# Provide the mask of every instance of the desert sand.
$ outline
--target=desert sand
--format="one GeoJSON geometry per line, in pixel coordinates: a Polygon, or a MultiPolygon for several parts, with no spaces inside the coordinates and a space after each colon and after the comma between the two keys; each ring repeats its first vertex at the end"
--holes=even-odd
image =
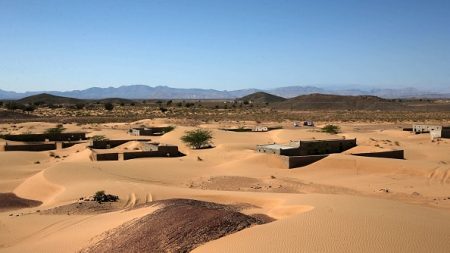
{"type": "MultiPolygon", "coordinates": [[[[0,209],[0,252],[78,252],[98,242],[106,232],[158,210],[158,206],[148,205],[154,201],[178,198],[207,201],[222,204],[247,206],[240,211],[247,215],[262,214],[275,219],[269,223],[252,226],[205,243],[192,252],[450,252],[450,139],[432,142],[427,134],[417,135],[402,131],[396,124],[374,123],[341,123],[342,133],[331,135],[308,128],[287,128],[261,133],[224,131],[219,129],[237,124],[230,121],[197,126],[211,130],[214,136],[214,149],[192,150],[179,141],[184,132],[195,127],[175,122],[155,119],[131,123],[95,124],[66,124],[67,131],[87,131],[89,136],[102,135],[112,139],[132,138],[125,131],[131,126],[176,124],[175,130],[162,136],[148,138],[153,141],[177,145],[186,156],[170,158],[146,158],[123,161],[92,162],[87,144],[78,144],[67,149],[54,151],[60,158],[51,157],[49,152],[0,152],[0,193],[14,193],[17,197],[42,202],[39,206],[0,209]],[[404,149],[406,160],[351,156],[351,151],[333,155],[305,167],[290,170],[281,168],[279,159],[274,155],[262,154],[254,151],[256,144],[283,143],[299,139],[343,138],[357,138],[358,144],[353,151],[361,152],[379,150],[404,149]],[[80,198],[89,197],[99,189],[120,196],[120,201],[110,210],[102,211],[96,210],[80,212],[65,207],[59,212],[48,211],[58,207],[71,205],[76,209],[80,198]]],[[[18,124],[4,124],[0,126],[12,133],[41,132],[55,124],[30,122],[18,124]]],[[[123,147],[136,148],[135,142],[123,147]]]]}

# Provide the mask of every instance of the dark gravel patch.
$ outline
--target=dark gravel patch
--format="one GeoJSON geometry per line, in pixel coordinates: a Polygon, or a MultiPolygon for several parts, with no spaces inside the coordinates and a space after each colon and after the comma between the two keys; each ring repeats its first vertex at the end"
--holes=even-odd
{"type": "Polygon", "coordinates": [[[237,212],[236,207],[207,202],[187,199],[168,199],[170,200],[154,201],[153,205],[161,205],[162,207],[156,211],[141,218],[129,222],[104,234],[102,239],[94,245],[82,250],[82,252],[111,252],[115,253],[122,252],[188,252],[201,245],[207,242],[241,230],[251,226],[265,223],[271,220],[266,217],[254,217],[237,212]]]}
{"type": "Polygon", "coordinates": [[[17,209],[26,208],[38,206],[42,204],[42,202],[34,200],[27,199],[21,198],[17,196],[13,193],[0,193],[0,211],[15,210],[17,209]]]}

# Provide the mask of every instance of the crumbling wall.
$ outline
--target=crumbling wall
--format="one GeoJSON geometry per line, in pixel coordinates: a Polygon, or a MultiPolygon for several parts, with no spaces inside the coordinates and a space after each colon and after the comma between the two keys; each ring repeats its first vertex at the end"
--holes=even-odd
{"type": "Polygon", "coordinates": [[[417,124],[415,125],[413,125],[413,132],[417,134],[424,133],[429,133],[431,131],[437,130],[441,130],[443,126],[435,125],[417,124]]]}

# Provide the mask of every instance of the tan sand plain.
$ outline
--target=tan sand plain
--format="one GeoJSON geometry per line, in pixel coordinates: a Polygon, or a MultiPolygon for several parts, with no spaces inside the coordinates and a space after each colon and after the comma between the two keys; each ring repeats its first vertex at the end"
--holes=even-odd
{"type": "MultiPolygon", "coordinates": [[[[178,145],[186,156],[174,158],[149,158],[124,161],[92,162],[89,158],[90,152],[83,143],[69,148],[55,151],[61,158],[50,157],[48,152],[0,152],[0,192],[13,192],[19,197],[42,201],[42,206],[0,212],[0,252],[76,252],[96,241],[99,235],[126,222],[155,211],[154,207],[131,208],[150,201],[174,198],[189,198],[227,204],[247,203],[255,206],[242,212],[249,214],[262,213],[278,220],[267,224],[252,227],[207,243],[197,248],[193,252],[450,252],[450,140],[432,142],[427,134],[417,135],[402,131],[398,126],[380,123],[368,124],[341,124],[343,132],[333,136],[307,128],[288,128],[262,133],[222,131],[218,129],[235,124],[233,122],[200,125],[213,131],[215,148],[192,151],[179,141],[181,134],[195,127],[178,124],[174,131],[159,137],[151,137],[152,141],[178,145]],[[334,154],[306,167],[289,170],[281,168],[277,156],[254,152],[255,145],[301,139],[344,138],[357,138],[359,147],[342,154],[334,154]],[[76,202],[81,197],[91,196],[98,189],[120,196],[122,209],[107,213],[73,214],[42,214],[38,211],[76,202]],[[352,156],[348,153],[392,149],[405,149],[406,160],[400,160],[352,156]]],[[[66,124],[67,131],[88,131],[88,136],[103,135],[112,139],[134,138],[125,132],[132,125],[165,125],[175,123],[162,120],[145,120],[131,124],[124,123],[85,125],[66,124]]],[[[24,123],[15,125],[3,123],[0,127],[12,133],[39,132],[55,125],[48,123],[24,123]]],[[[121,147],[136,148],[135,142],[121,147]]]]}

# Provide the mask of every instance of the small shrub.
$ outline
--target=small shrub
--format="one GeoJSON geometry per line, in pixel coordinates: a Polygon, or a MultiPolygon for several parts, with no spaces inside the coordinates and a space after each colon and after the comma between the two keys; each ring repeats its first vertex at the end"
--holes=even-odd
{"type": "Polygon", "coordinates": [[[21,109],[25,112],[29,112],[29,113],[33,112],[36,108],[36,106],[32,105],[27,105],[21,109]]]}
{"type": "Polygon", "coordinates": [[[47,134],[51,134],[49,135],[55,134],[59,134],[61,133],[66,129],[62,126],[64,125],[59,124],[54,128],[52,128],[46,129],[44,133],[47,134]]]}
{"type": "Polygon", "coordinates": [[[186,131],[184,136],[181,137],[181,141],[195,149],[198,149],[210,146],[211,145],[211,141],[213,137],[211,132],[209,130],[199,129],[195,129],[197,130],[186,131]]]}
{"type": "Polygon", "coordinates": [[[175,128],[175,126],[171,126],[173,125],[165,127],[164,132],[165,133],[167,133],[173,131],[175,128]]]}
{"type": "Polygon", "coordinates": [[[116,195],[106,194],[105,191],[101,190],[103,191],[97,191],[93,196],[93,200],[99,202],[97,203],[108,202],[115,202],[119,200],[119,197],[116,195]]]}
{"type": "Polygon", "coordinates": [[[332,134],[336,134],[340,132],[340,127],[338,126],[329,124],[329,125],[324,126],[321,130],[323,132],[332,134]]]}
{"type": "Polygon", "coordinates": [[[92,140],[95,141],[105,141],[110,139],[107,138],[103,135],[96,135],[92,137],[92,140]]]}

